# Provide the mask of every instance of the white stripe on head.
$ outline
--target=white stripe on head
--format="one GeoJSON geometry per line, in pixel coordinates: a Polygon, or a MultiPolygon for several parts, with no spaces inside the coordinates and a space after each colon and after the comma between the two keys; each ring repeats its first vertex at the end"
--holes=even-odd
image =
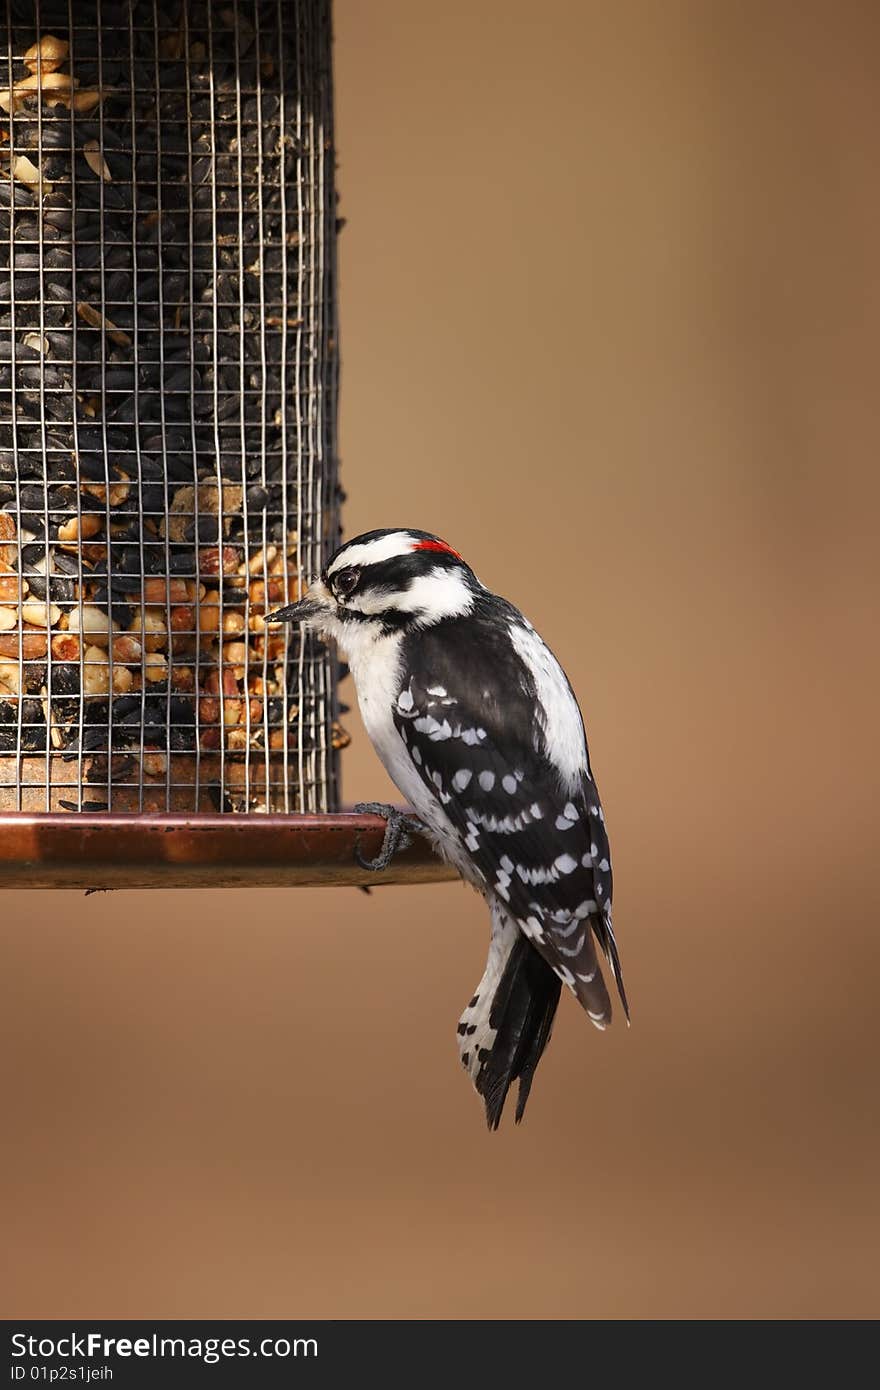
{"type": "Polygon", "coordinates": [[[462,615],[470,611],[474,603],[474,593],[461,571],[438,566],[428,573],[411,580],[406,588],[396,592],[366,590],[363,594],[357,592],[348,603],[348,608],[367,615],[378,614],[392,609],[413,614],[418,620],[430,624],[443,618],[462,615]]]}
{"type": "Polygon", "coordinates": [[[350,545],[336,555],[328,568],[328,572],[331,576],[339,570],[350,567],[376,563],[412,552],[417,543],[417,538],[407,531],[397,531],[370,541],[350,545]]]}

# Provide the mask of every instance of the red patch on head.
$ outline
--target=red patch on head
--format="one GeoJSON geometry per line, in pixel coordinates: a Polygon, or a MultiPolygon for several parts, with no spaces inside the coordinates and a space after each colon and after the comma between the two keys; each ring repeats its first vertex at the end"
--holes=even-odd
{"type": "Polygon", "coordinates": [[[462,561],[462,556],[446,543],[440,540],[426,540],[419,541],[413,548],[413,551],[428,551],[444,553],[452,556],[462,561]]]}

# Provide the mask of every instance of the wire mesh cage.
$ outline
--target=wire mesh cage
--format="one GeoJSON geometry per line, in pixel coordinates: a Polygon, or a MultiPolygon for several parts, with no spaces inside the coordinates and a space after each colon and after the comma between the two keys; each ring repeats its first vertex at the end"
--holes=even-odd
{"type": "Polygon", "coordinates": [[[0,66],[0,812],[328,812],[338,803],[335,659],[313,638],[263,625],[263,613],[296,598],[301,577],[317,571],[337,542],[335,236],[329,0],[11,0],[5,11],[5,55],[0,66]]]}

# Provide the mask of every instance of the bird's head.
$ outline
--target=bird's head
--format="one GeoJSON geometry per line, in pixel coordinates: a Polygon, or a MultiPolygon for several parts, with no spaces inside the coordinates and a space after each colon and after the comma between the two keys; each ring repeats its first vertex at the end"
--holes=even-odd
{"type": "Polygon", "coordinates": [[[342,644],[356,632],[378,634],[426,626],[470,611],[482,586],[462,557],[440,538],[418,530],[388,529],[368,532],[350,540],[337,551],[300,601],[266,616],[265,622],[302,622],[337,639],[342,644]]]}

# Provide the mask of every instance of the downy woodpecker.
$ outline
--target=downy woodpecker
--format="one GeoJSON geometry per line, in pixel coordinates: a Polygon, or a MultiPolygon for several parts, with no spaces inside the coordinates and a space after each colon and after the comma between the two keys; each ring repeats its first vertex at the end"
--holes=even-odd
{"type": "Polygon", "coordinates": [[[487,590],[459,554],[438,537],[415,529],[374,530],[343,544],[301,601],[268,616],[266,621],[301,622],[335,640],[349,661],[366,730],[391,779],[413,807],[432,845],[486,898],[492,918],[487,968],[457,1026],[461,1059],[484,1103],[489,1128],[497,1129],[509,1087],[518,1078],[516,1121],[522,1117],[536,1067],[549,1039],[562,984],[568,987],[600,1030],[611,1020],[611,1003],[597,958],[596,942],[608,962],[628,1018],[628,1010],[612,923],[612,877],[608,839],[578,704],[561,666],[531,625],[513,605],[487,590]]]}

